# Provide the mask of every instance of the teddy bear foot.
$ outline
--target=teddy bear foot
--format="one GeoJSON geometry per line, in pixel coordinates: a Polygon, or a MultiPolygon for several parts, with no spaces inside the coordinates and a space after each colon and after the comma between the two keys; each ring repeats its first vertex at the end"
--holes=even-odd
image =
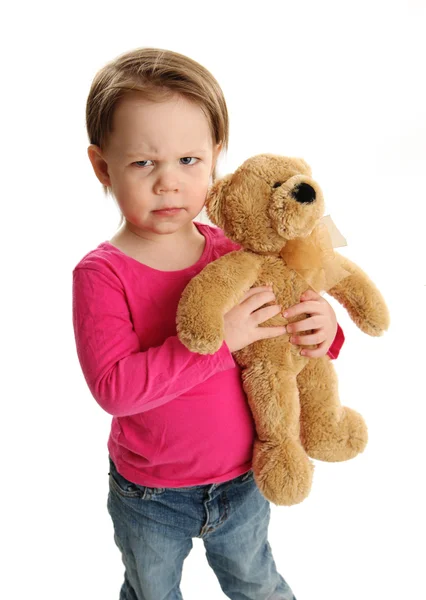
{"type": "Polygon", "coordinates": [[[340,419],[336,422],[329,421],[327,422],[319,420],[311,424],[310,428],[302,432],[303,446],[310,457],[319,460],[330,462],[336,462],[348,460],[355,457],[365,449],[368,439],[367,427],[361,415],[352,409],[345,407],[341,407],[340,419]]]}
{"type": "Polygon", "coordinates": [[[277,505],[292,505],[302,502],[308,495],[311,488],[314,465],[310,460],[299,441],[288,438],[278,444],[271,441],[262,442],[256,437],[253,450],[253,470],[257,486],[263,495],[271,502],[277,505]]]}

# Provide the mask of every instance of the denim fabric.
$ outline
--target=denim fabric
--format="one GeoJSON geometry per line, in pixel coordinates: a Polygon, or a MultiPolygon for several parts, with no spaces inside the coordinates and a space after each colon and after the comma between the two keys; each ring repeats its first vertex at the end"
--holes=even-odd
{"type": "Polygon", "coordinates": [[[252,471],[224,483],[178,488],[151,488],[132,483],[118,473],[110,457],[110,464],[108,501],[107,506],[114,525],[114,539],[121,552],[125,568],[124,581],[119,595],[119,600],[182,600],[180,586],[183,564],[193,545],[192,538],[197,537],[203,539],[207,559],[216,576],[225,595],[233,600],[296,600],[289,586],[277,570],[267,538],[270,515],[270,504],[260,493],[254,480],[252,471]]]}

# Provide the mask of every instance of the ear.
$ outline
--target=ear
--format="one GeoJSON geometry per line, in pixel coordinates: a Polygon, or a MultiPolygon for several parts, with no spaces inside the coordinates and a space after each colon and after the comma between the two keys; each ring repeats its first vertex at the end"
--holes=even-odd
{"type": "Polygon", "coordinates": [[[111,186],[111,181],[108,172],[108,165],[99,146],[92,144],[91,143],[87,149],[87,153],[91,163],[94,171],[99,181],[105,186],[111,186]]]}
{"type": "Polygon", "coordinates": [[[229,188],[232,177],[231,173],[213,184],[207,196],[205,205],[207,214],[209,218],[214,224],[223,229],[225,224],[223,212],[223,203],[227,192],[229,188]]]}

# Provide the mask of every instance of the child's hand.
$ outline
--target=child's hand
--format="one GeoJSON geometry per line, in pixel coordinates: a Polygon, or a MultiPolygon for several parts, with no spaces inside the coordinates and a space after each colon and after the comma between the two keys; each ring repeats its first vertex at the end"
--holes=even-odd
{"type": "Polygon", "coordinates": [[[262,286],[253,288],[246,292],[240,302],[224,315],[224,339],[227,344],[230,351],[235,352],[256,341],[263,339],[276,337],[282,335],[287,335],[286,326],[258,327],[258,325],[281,313],[283,308],[276,304],[261,308],[263,305],[276,299],[271,286],[262,286]]]}
{"type": "Polygon", "coordinates": [[[286,318],[292,318],[300,314],[305,313],[310,314],[309,318],[287,325],[287,332],[292,334],[302,332],[308,330],[315,330],[313,334],[291,336],[290,342],[301,346],[318,344],[317,349],[302,349],[301,354],[309,357],[318,358],[326,355],[335,338],[337,331],[337,321],[335,313],[330,304],[321,295],[310,289],[303,293],[301,299],[301,303],[295,305],[282,312],[286,318]]]}

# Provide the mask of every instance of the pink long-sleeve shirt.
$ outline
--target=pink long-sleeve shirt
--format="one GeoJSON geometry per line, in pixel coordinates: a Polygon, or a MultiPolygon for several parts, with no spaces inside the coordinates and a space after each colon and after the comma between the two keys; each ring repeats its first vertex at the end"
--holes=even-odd
{"type": "MultiPolygon", "coordinates": [[[[182,292],[189,281],[210,262],[240,247],[226,238],[221,229],[194,221],[206,241],[203,254],[193,266],[179,271],[160,271],[145,265],[127,255],[106,240],[83,257],[73,270],[73,324],[78,357],[84,377],[93,396],[100,406],[113,417],[107,447],[119,473],[134,483],[151,487],[181,487],[223,482],[238,476],[251,468],[252,450],[255,433],[254,423],[242,385],[240,369],[225,343],[214,355],[203,355],[189,351],[176,336],[176,311],[182,292]]],[[[330,358],[336,358],[344,341],[343,333],[340,327],[329,353],[330,358]]]]}

